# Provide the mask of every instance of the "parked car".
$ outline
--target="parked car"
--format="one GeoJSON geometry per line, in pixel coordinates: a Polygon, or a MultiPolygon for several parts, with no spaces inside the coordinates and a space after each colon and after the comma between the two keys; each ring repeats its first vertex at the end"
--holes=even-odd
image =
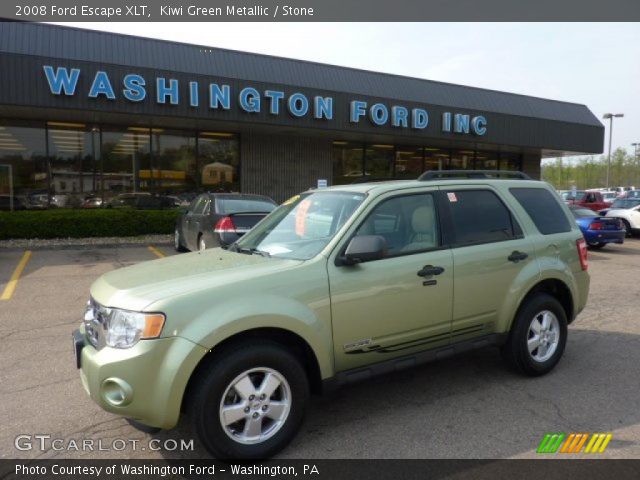
{"type": "Polygon", "coordinates": [[[227,246],[235,242],[268,214],[278,206],[273,200],[266,196],[234,193],[205,193],[195,198],[186,210],[177,220],[174,235],[174,246],[177,251],[194,250],[203,250],[214,247],[227,246]]]}
{"type": "Polygon", "coordinates": [[[571,192],[566,198],[566,202],[570,205],[576,205],[585,207],[595,211],[597,211],[608,207],[609,203],[605,202],[602,193],[594,191],[590,191],[578,190],[574,196],[571,192]]]}
{"type": "Polygon", "coordinates": [[[609,205],[613,203],[618,196],[619,195],[615,192],[611,191],[604,191],[600,193],[602,193],[603,201],[609,205]]]}
{"type": "MultiPolygon", "coordinates": [[[[583,309],[587,301],[589,281],[586,243],[570,212],[546,183],[528,180],[518,172],[519,179],[450,179],[459,172],[438,171],[439,179],[428,172],[418,180],[338,186],[308,191],[287,201],[226,250],[219,248],[146,262],[106,273],[92,285],[83,324],[74,332],[75,358],[86,392],[105,410],[132,419],[133,425],[173,429],[183,411],[206,448],[218,458],[264,458],[274,455],[289,443],[300,427],[311,392],[322,393],[341,385],[487,345],[499,346],[508,364],[525,375],[540,376],[551,371],[564,353],[569,325],[583,309]]],[[[215,204],[215,198],[203,195],[202,201],[215,204]]]]}
{"type": "Polygon", "coordinates": [[[106,203],[106,208],[130,208],[152,210],[173,208],[177,207],[176,199],[172,197],[160,195],[153,195],[147,192],[137,192],[133,193],[123,193],[116,196],[106,203]]]}
{"type": "Polygon", "coordinates": [[[610,218],[602,216],[590,209],[578,206],[570,206],[570,209],[575,218],[588,246],[595,249],[601,249],[608,243],[616,243],[623,244],[626,233],[625,227],[621,220],[617,218],[610,218]]]}
{"type": "Polygon", "coordinates": [[[631,199],[633,199],[640,198],[640,190],[631,190],[626,192],[622,198],[631,199]]]}
{"type": "Polygon", "coordinates": [[[623,223],[627,236],[631,236],[640,234],[640,198],[622,198],[614,201],[610,208],[601,211],[600,214],[609,217],[619,218],[623,223]]]}
{"type": "Polygon", "coordinates": [[[108,208],[117,208],[128,207],[135,208],[137,203],[138,199],[142,197],[151,197],[151,194],[148,192],[136,192],[134,193],[123,193],[119,194],[107,201],[106,206],[108,208]]]}
{"type": "Polygon", "coordinates": [[[85,199],[81,205],[81,208],[87,208],[91,209],[95,208],[99,208],[103,206],[103,201],[101,197],[91,197],[86,199],[85,199]]]}
{"type": "MultiPolygon", "coordinates": [[[[25,197],[13,195],[13,209],[14,211],[27,209],[27,201],[25,197]]],[[[7,211],[11,210],[11,196],[6,194],[0,194],[0,210],[7,211]]]]}

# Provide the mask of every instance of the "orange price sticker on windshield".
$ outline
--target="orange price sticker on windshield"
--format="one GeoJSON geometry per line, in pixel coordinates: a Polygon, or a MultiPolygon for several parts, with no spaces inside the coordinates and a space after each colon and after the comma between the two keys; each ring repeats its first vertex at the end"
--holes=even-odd
{"type": "Polygon", "coordinates": [[[298,205],[296,213],[295,224],[295,231],[296,235],[300,236],[304,236],[305,232],[306,222],[307,213],[311,205],[311,201],[309,199],[305,199],[298,205]]]}

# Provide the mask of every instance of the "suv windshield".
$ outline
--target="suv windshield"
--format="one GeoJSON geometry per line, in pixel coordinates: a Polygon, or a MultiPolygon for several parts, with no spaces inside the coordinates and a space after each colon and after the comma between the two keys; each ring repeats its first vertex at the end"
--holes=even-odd
{"type": "Polygon", "coordinates": [[[310,259],[319,253],[331,240],[365,198],[364,194],[345,192],[326,191],[298,195],[286,201],[242,238],[233,249],[244,253],[265,252],[271,256],[300,260],[310,259]]]}

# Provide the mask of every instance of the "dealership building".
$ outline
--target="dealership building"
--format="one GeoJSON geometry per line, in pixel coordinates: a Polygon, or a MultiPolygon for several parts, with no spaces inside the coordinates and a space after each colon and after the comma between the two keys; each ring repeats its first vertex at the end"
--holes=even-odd
{"type": "Polygon", "coordinates": [[[541,158],[603,152],[604,127],[584,105],[298,60],[43,24],[12,22],[0,24],[0,197],[6,199],[11,191],[26,204],[38,202],[73,207],[94,196],[107,200],[121,193],[141,192],[186,199],[201,191],[235,191],[265,194],[279,201],[308,188],[382,178],[414,178],[427,169],[518,169],[539,178],[541,158]]]}

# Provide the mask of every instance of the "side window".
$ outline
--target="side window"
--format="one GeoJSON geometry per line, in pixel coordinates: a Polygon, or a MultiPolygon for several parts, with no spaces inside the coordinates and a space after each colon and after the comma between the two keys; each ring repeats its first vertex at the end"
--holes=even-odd
{"type": "Polygon", "coordinates": [[[525,210],[540,232],[544,235],[566,232],[571,231],[571,226],[561,206],[556,198],[547,190],[543,188],[511,188],[511,193],[525,210]]]}
{"type": "Polygon", "coordinates": [[[377,205],[357,230],[356,235],[380,235],[386,239],[388,247],[387,257],[403,254],[407,254],[432,249],[439,246],[439,231],[433,194],[419,194],[391,198],[377,205]]]}
{"type": "Polygon", "coordinates": [[[494,192],[487,190],[459,190],[446,192],[446,197],[449,205],[454,233],[454,241],[456,246],[461,246],[474,244],[498,242],[520,237],[522,232],[519,226],[505,205],[494,192]]]}
{"type": "Polygon", "coordinates": [[[207,201],[207,197],[203,195],[203,196],[198,197],[197,202],[194,207],[192,213],[196,215],[202,214],[206,205],[207,201]]]}
{"type": "Polygon", "coordinates": [[[190,203],[187,211],[189,212],[187,213],[193,213],[197,205],[201,198],[202,197],[195,197],[190,203]]]}

